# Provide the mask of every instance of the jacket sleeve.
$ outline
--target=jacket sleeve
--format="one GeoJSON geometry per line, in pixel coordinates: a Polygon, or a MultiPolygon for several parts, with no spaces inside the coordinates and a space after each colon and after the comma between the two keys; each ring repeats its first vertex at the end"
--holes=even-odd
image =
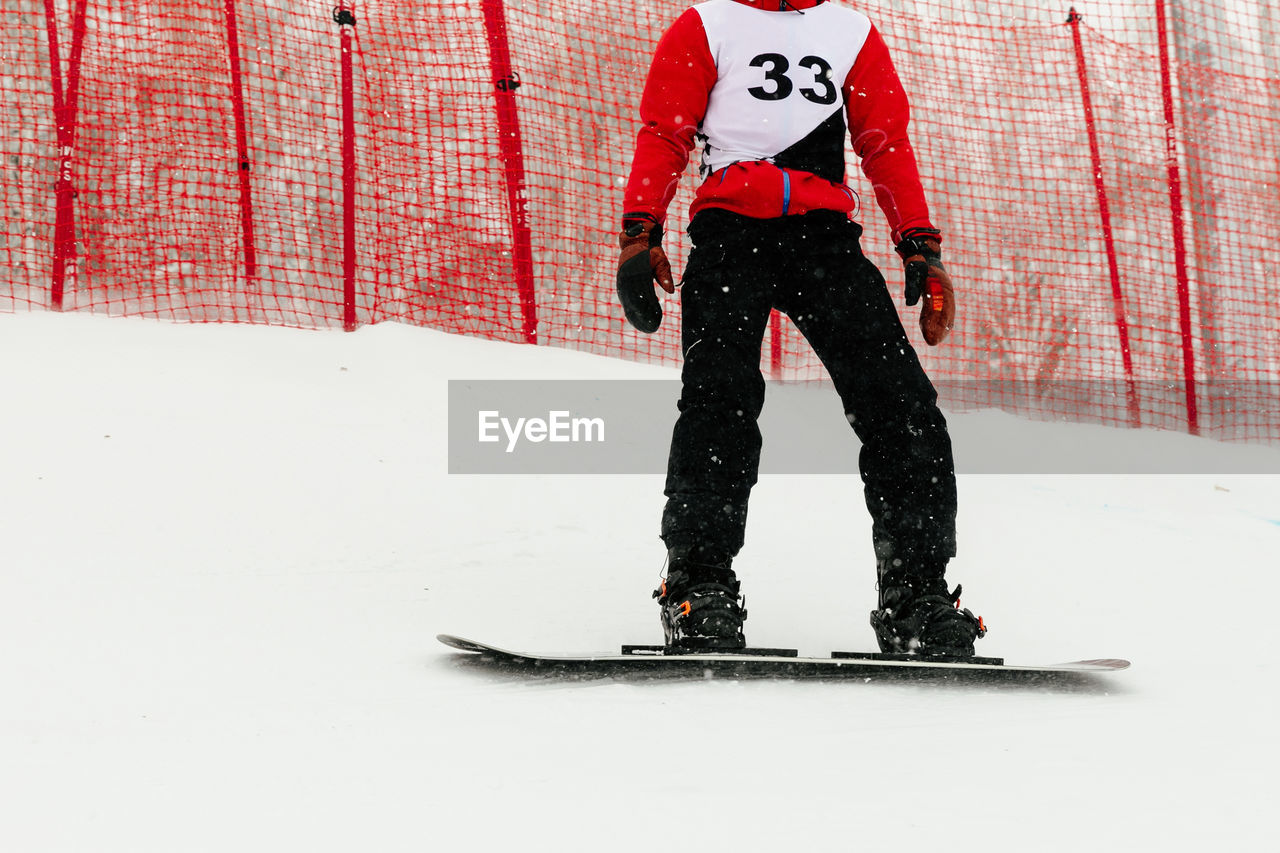
{"type": "Polygon", "coordinates": [[[873,27],[845,82],[846,109],[853,149],[861,161],[862,170],[873,186],[877,201],[889,224],[895,245],[905,234],[922,230],[938,233],[931,223],[915,155],[907,134],[910,112],[908,101],[885,44],[877,29],[873,27]]]}
{"type": "Polygon", "coordinates": [[[709,94],[717,79],[717,70],[709,49],[701,17],[693,8],[681,15],[659,41],[646,81],[640,104],[641,129],[638,133],[633,163],[625,191],[623,209],[625,218],[643,217],[662,223],[695,144],[697,132],[705,115],[709,94]]]}

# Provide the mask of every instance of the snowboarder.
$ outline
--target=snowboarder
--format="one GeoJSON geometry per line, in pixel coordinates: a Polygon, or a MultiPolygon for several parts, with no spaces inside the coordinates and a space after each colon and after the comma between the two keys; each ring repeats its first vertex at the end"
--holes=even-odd
{"type": "Polygon", "coordinates": [[[661,536],[668,550],[667,573],[657,596],[668,647],[675,651],[743,648],[745,609],[732,563],[743,544],[749,493],[756,481],[761,443],[757,422],[766,391],[759,365],[764,329],[774,307],[788,315],[824,364],[862,446],[859,463],[872,523],[879,595],[871,620],[881,651],[970,656],[986,627],[948,590],[944,571],[955,550],[956,486],[949,434],[933,388],[909,342],[880,271],[860,252],[856,194],[845,185],[844,141],[850,138],[905,264],[906,304],[923,301],[919,325],[929,346],[941,343],[953,326],[954,290],[940,258],[941,231],[932,224],[908,135],[908,101],[882,37],[864,14],[825,0],[710,0],[684,11],[659,41],[643,91],[634,161],[625,190],[617,287],[627,318],[643,332],[653,332],[663,317],[653,282],[672,294],[675,284],[661,241],[668,207],[696,142],[702,142],[701,183],[690,209],[691,251],[682,282],[682,388],[668,465],[661,536]]]}

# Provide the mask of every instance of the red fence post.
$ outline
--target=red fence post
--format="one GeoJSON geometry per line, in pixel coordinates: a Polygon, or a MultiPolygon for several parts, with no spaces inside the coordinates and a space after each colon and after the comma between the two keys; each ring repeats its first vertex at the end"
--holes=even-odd
{"type": "Polygon", "coordinates": [[[1109,271],[1115,317],[1120,343],[1126,382],[1126,390],[1130,425],[1135,428],[1142,426],[1136,390],[1128,325],[1119,273],[1109,201],[1103,177],[1100,147],[1087,75],[1081,34],[1079,25],[1081,17],[1072,6],[1067,21],[1071,29],[1084,115],[1089,141],[1092,168],[1109,271]]]}
{"type": "Polygon", "coordinates": [[[532,239],[528,222],[523,149],[514,92],[520,84],[519,76],[512,71],[503,0],[481,0],[489,49],[491,69],[495,83],[500,147],[507,174],[506,186],[513,239],[513,264],[522,313],[523,334],[527,343],[537,344],[537,319],[532,257],[532,239]]]}
{"type": "Polygon", "coordinates": [[[1154,0],[1159,51],[1162,94],[1163,98],[1166,142],[1166,162],[1168,174],[1178,301],[1188,425],[1190,434],[1199,434],[1199,418],[1195,374],[1195,363],[1190,311],[1189,281],[1184,233],[1183,206],[1172,89],[1172,77],[1164,0],[1154,0]]]}
{"type": "Polygon", "coordinates": [[[58,172],[55,184],[55,223],[49,307],[60,312],[64,305],[66,267],[76,256],[74,205],[75,193],[72,177],[72,168],[78,96],[79,73],[86,26],[87,0],[72,1],[72,44],[68,70],[67,86],[64,94],[61,72],[61,60],[58,45],[56,13],[53,0],[44,0],[51,68],[51,82],[59,159],[58,172]]]}
{"type": "Polygon", "coordinates": [[[341,0],[334,10],[334,20],[340,26],[341,44],[341,109],[342,137],[341,141],[343,204],[343,326],[345,331],[353,331],[357,328],[355,306],[356,235],[355,230],[356,198],[356,184],[352,34],[356,21],[353,11],[347,8],[347,0],[341,0]]]}
{"type": "Polygon", "coordinates": [[[253,230],[253,214],[251,193],[250,162],[248,152],[245,105],[241,71],[239,40],[235,4],[235,0],[225,0],[228,32],[227,42],[232,92],[233,115],[236,135],[237,167],[239,177],[242,235],[246,280],[252,280],[256,274],[256,254],[253,230]]]}
{"type": "Polygon", "coordinates": [[[770,372],[772,379],[781,380],[782,344],[782,332],[781,315],[779,311],[775,309],[770,313],[770,372]]]}

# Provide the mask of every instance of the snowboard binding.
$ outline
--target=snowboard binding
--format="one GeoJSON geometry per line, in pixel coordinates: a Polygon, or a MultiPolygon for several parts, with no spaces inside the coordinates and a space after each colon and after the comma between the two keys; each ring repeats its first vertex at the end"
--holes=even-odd
{"type": "Polygon", "coordinates": [[[870,621],[882,653],[937,656],[966,658],[975,656],[974,642],[986,634],[986,627],[982,618],[959,606],[962,589],[959,585],[951,592],[947,591],[945,581],[939,579],[921,582],[918,589],[913,585],[881,586],[878,609],[871,612],[870,621]]]}
{"type": "Polygon", "coordinates": [[[693,579],[684,569],[672,569],[653,595],[660,606],[666,646],[669,653],[743,649],[746,645],[743,630],[743,623],[746,618],[745,601],[740,594],[740,584],[728,570],[727,577],[693,579]]]}

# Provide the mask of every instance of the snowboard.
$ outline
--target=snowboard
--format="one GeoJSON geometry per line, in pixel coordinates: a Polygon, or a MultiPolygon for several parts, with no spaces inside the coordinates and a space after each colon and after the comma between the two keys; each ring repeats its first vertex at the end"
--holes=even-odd
{"type": "Polygon", "coordinates": [[[983,678],[1030,679],[1115,672],[1129,668],[1129,660],[1099,659],[1044,665],[1007,665],[1002,658],[982,657],[955,658],[856,652],[834,652],[828,657],[801,657],[795,649],[754,648],[732,651],[669,654],[662,645],[623,645],[619,654],[545,655],[513,651],[448,634],[438,634],[437,639],[445,645],[503,669],[557,674],[634,675],[658,677],[694,674],[699,676],[816,677],[842,678],[887,675],[900,677],[983,678]]]}

